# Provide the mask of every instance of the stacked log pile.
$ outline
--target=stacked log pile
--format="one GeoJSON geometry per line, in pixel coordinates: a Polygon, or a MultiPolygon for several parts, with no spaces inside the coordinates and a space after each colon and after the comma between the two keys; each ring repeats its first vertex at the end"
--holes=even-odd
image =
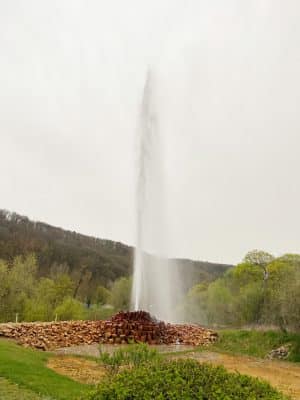
{"type": "Polygon", "coordinates": [[[14,339],[19,343],[28,347],[32,347],[44,350],[49,350],[77,345],[98,343],[113,344],[123,344],[131,342],[144,342],[150,344],[175,344],[198,345],[207,345],[213,342],[217,339],[217,334],[214,332],[196,325],[178,325],[168,324],[158,321],[148,313],[141,311],[136,312],[121,312],[117,314],[109,320],[105,321],[79,321],[40,323],[0,324],[0,336],[14,339]]]}
{"type": "Polygon", "coordinates": [[[167,324],[167,336],[170,340],[167,344],[173,344],[176,337],[176,343],[187,345],[200,346],[206,346],[217,341],[218,337],[217,333],[209,329],[197,325],[183,324],[177,325],[167,324]]]}
{"type": "Polygon", "coordinates": [[[104,328],[104,321],[70,321],[66,322],[36,323],[0,324],[0,336],[11,338],[15,340],[26,347],[33,347],[38,349],[47,350],[82,344],[86,344],[99,343],[99,337],[104,328]]]}

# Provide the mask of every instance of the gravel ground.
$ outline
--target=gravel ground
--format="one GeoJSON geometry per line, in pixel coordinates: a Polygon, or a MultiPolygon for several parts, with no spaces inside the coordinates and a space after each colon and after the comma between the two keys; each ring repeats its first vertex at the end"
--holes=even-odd
{"type": "MultiPolygon", "coordinates": [[[[100,347],[102,352],[107,352],[112,353],[118,349],[129,345],[111,345],[101,344],[103,345],[95,344],[89,345],[83,345],[61,348],[55,351],[56,354],[71,355],[79,355],[86,356],[99,357],[100,351],[100,347]]],[[[193,350],[195,346],[179,345],[154,345],[150,347],[157,349],[160,353],[175,352],[180,352],[188,350],[193,350]]]]}

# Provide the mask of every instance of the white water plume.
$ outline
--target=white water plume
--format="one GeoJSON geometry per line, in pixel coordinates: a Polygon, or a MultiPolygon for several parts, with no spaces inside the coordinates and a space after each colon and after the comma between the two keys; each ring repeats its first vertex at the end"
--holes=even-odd
{"type": "Polygon", "coordinates": [[[153,74],[149,71],[144,89],[139,125],[139,155],[137,185],[137,244],[135,253],[132,301],[134,310],[146,310],[161,320],[176,321],[176,302],[177,296],[173,296],[173,291],[177,289],[176,267],[168,261],[166,250],[166,230],[165,193],[165,181],[164,148],[162,133],[160,129],[156,84],[153,74]]]}

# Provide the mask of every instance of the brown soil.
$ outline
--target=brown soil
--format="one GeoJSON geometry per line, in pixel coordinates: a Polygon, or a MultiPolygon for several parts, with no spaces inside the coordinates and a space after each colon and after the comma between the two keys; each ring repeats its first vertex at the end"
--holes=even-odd
{"type": "Polygon", "coordinates": [[[265,380],[282,392],[295,400],[300,400],[300,366],[294,365],[296,364],[280,361],[272,361],[243,356],[237,356],[217,353],[207,352],[193,353],[185,354],[185,357],[191,357],[197,359],[201,362],[209,362],[215,365],[222,365],[230,371],[257,377],[265,380]]]}
{"type": "Polygon", "coordinates": [[[100,366],[97,362],[77,357],[65,356],[51,357],[47,363],[47,367],[62,375],[68,376],[72,379],[85,384],[98,384],[105,375],[104,368],[100,366]]]}

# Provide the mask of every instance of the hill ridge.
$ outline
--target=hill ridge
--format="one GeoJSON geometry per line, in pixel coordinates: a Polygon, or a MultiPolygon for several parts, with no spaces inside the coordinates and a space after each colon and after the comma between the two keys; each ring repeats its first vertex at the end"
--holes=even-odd
{"type": "MultiPolygon", "coordinates": [[[[40,221],[33,221],[27,217],[11,211],[0,209],[0,259],[11,260],[16,256],[31,253],[36,253],[39,265],[39,275],[44,276],[50,275],[52,270],[61,266],[65,266],[65,270],[72,276],[76,275],[76,280],[80,280],[80,276],[84,277],[86,290],[91,291],[98,285],[108,286],[114,281],[122,276],[129,277],[132,273],[134,248],[120,242],[82,234],[75,231],[68,230],[40,221]]],[[[200,281],[211,281],[226,271],[232,265],[193,260],[178,258],[169,260],[180,265],[182,269],[189,268],[189,278],[185,284],[187,289],[200,281]]]]}

